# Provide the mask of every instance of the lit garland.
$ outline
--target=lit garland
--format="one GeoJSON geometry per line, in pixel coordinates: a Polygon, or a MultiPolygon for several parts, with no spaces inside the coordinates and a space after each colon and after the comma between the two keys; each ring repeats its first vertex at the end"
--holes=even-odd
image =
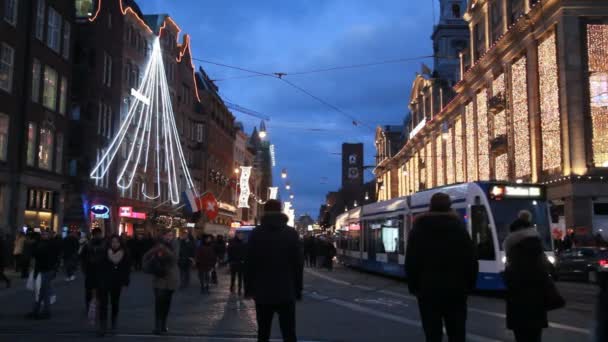
{"type": "Polygon", "coordinates": [[[463,123],[460,117],[458,117],[455,122],[455,157],[456,175],[455,182],[464,182],[464,163],[465,165],[464,158],[465,156],[464,149],[463,132],[462,127],[463,123]]]}
{"type": "MultiPolygon", "coordinates": [[[[502,110],[494,115],[494,137],[497,137],[501,135],[506,135],[507,129],[506,115],[506,111],[502,110]]],[[[493,82],[492,89],[494,97],[500,93],[505,95],[505,79],[504,74],[500,74],[493,82]]]]}
{"type": "Polygon", "coordinates": [[[407,195],[409,194],[412,188],[411,181],[413,173],[411,167],[411,158],[406,162],[405,166],[407,171],[407,175],[405,175],[405,187],[406,185],[405,194],[407,195]]]}
{"type": "Polygon", "coordinates": [[[436,180],[436,186],[440,186],[444,185],[444,180],[443,149],[443,143],[442,134],[438,134],[435,140],[435,158],[436,180]]]}
{"type": "Polygon", "coordinates": [[[608,25],[587,25],[587,43],[589,70],[591,118],[592,124],[592,153],[594,166],[599,167],[608,167],[608,25]]]}
{"type": "Polygon", "coordinates": [[[420,173],[419,162],[420,158],[420,154],[417,150],[414,157],[413,167],[414,171],[414,179],[413,190],[414,192],[418,192],[420,188],[420,178],[421,180],[420,173]]]}
{"type": "Polygon", "coordinates": [[[90,177],[97,180],[102,179],[108,173],[111,163],[124,145],[128,151],[127,156],[119,169],[116,183],[119,188],[124,190],[131,188],[136,173],[140,170],[145,174],[151,172],[156,178],[156,189],[149,193],[144,182],[141,190],[144,198],[155,200],[161,198],[161,171],[165,173],[168,186],[168,197],[172,204],[177,204],[181,201],[179,187],[183,176],[186,187],[198,197],[198,192],[192,180],[183,152],[176,124],[160,46],[159,39],[156,38],[153,45],[153,51],[142,81],[137,90],[132,89],[131,93],[135,98],[130,107],[127,115],[122,122],[118,132],[91,172],[90,177]],[[179,161],[181,168],[181,175],[175,162],[179,161]]]}
{"type": "Polygon", "coordinates": [[[425,175],[426,173],[425,187],[428,189],[433,187],[433,170],[435,169],[434,164],[434,159],[432,153],[432,139],[430,139],[426,144],[424,151],[425,155],[425,175]]]}
{"type": "Polygon", "coordinates": [[[508,156],[506,152],[502,154],[495,157],[495,176],[496,180],[508,180],[508,156]]]}
{"type": "Polygon", "coordinates": [[[409,192],[415,192],[415,184],[414,186],[415,180],[415,174],[414,163],[415,157],[410,157],[407,163],[408,163],[409,180],[408,185],[409,183],[409,192]]]}
{"type": "Polygon", "coordinates": [[[476,181],[478,178],[478,174],[476,148],[475,119],[475,114],[473,108],[473,103],[471,102],[466,105],[465,119],[466,129],[466,155],[467,177],[467,181],[470,182],[476,181]]]}
{"type": "Polygon", "coordinates": [[[489,180],[489,148],[488,125],[487,98],[486,91],[484,88],[480,93],[477,94],[477,119],[478,141],[478,148],[477,152],[478,156],[479,180],[489,180]]]}
{"type": "Polygon", "coordinates": [[[448,133],[448,137],[446,141],[445,151],[446,159],[446,164],[445,168],[446,172],[446,184],[454,184],[454,172],[453,145],[454,131],[454,127],[450,127],[448,133]]]}
{"type": "Polygon", "coordinates": [[[561,167],[561,130],[559,104],[559,93],[558,72],[555,34],[553,34],[540,44],[538,50],[539,66],[540,110],[541,132],[542,154],[542,169],[547,171],[561,167]]]}
{"type": "Polygon", "coordinates": [[[515,177],[518,178],[530,175],[531,171],[531,158],[529,118],[528,104],[527,85],[526,56],[522,57],[512,65],[512,93],[514,144],[515,177]]]}
{"type": "Polygon", "coordinates": [[[238,206],[240,208],[249,208],[249,199],[251,192],[250,193],[249,180],[250,176],[252,167],[250,166],[245,167],[244,165],[240,167],[241,170],[240,175],[241,173],[240,180],[240,192],[238,206]]]}

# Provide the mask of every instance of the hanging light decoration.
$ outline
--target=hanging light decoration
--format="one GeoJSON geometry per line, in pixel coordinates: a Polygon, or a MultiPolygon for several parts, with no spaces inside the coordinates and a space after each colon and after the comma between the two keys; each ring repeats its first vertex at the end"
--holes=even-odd
{"type": "Polygon", "coordinates": [[[291,188],[291,186],[288,182],[285,186],[286,190],[290,190],[291,188]]]}
{"type": "Polygon", "coordinates": [[[240,191],[238,208],[249,208],[249,203],[248,205],[250,194],[249,180],[251,173],[252,166],[243,166],[239,167],[241,170],[240,175],[241,173],[240,180],[240,191]]]}
{"type": "Polygon", "coordinates": [[[265,124],[266,123],[262,120],[260,125],[260,129],[258,134],[261,139],[265,139],[267,136],[267,132],[265,124]]]}
{"type": "Polygon", "coordinates": [[[287,172],[285,168],[283,168],[281,172],[281,178],[286,179],[287,177],[287,172]]]}

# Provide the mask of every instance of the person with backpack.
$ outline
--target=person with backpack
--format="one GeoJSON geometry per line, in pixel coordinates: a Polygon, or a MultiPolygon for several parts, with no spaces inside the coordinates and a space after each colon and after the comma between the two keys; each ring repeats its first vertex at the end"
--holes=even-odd
{"type": "Polygon", "coordinates": [[[173,293],[178,287],[178,282],[179,272],[177,262],[177,256],[172,246],[173,232],[171,229],[165,229],[162,233],[158,242],[155,246],[144,255],[142,260],[144,272],[152,275],[155,301],[155,327],[152,333],[159,335],[167,333],[168,329],[167,321],[170,310],[173,293]]]}
{"type": "Polygon", "coordinates": [[[94,299],[97,300],[96,293],[103,285],[103,271],[106,260],[107,245],[100,228],[94,228],[91,233],[92,238],[83,248],[81,252],[82,268],[84,275],[86,310],[89,311],[89,306],[94,299]]]}

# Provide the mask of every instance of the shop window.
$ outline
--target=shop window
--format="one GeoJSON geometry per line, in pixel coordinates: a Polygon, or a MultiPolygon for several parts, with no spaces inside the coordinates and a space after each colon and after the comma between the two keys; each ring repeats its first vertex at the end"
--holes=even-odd
{"type": "Polygon", "coordinates": [[[38,40],[42,41],[44,37],[45,10],[46,8],[45,4],[45,0],[38,0],[37,3],[36,11],[35,28],[35,36],[38,40]]]}
{"type": "MultiPolygon", "coordinates": [[[[7,159],[8,136],[9,132],[9,116],[3,113],[0,113],[0,161],[6,161],[7,159]]],[[[0,204],[1,206],[1,201],[0,204]]]]}
{"type": "Polygon", "coordinates": [[[593,164],[597,167],[608,167],[608,63],[605,62],[608,58],[608,44],[605,39],[608,35],[608,25],[603,24],[599,25],[587,25],[587,43],[590,101],[592,136],[591,143],[593,164]]]}
{"type": "Polygon", "coordinates": [[[49,128],[41,128],[40,130],[38,154],[38,167],[45,170],[52,170],[52,164],[54,149],[54,142],[53,131],[49,128]]]}
{"type": "Polygon", "coordinates": [[[92,16],[95,8],[94,7],[94,1],[92,0],[75,0],[75,9],[76,17],[79,18],[87,18],[92,16]]]}
{"type": "Polygon", "coordinates": [[[4,20],[8,23],[13,26],[16,26],[17,22],[18,14],[18,0],[5,0],[4,3],[4,20]]]}

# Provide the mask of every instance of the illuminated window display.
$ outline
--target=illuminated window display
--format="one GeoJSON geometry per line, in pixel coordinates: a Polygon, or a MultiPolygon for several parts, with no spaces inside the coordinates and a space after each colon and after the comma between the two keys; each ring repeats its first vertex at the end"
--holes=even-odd
{"type": "Polygon", "coordinates": [[[540,44],[538,49],[540,110],[541,130],[542,156],[542,170],[552,170],[560,168],[561,164],[561,130],[559,104],[557,55],[555,34],[554,33],[540,44]]]}
{"type": "Polygon", "coordinates": [[[512,65],[512,84],[513,128],[515,175],[516,178],[530,175],[531,171],[530,142],[530,132],[529,123],[528,104],[527,85],[526,58],[524,55],[512,65]]]}
{"type": "Polygon", "coordinates": [[[466,150],[467,182],[477,181],[478,177],[477,161],[476,146],[475,121],[475,114],[473,108],[473,104],[472,102],[466,105],[465,121],[466,129],[466,150]]]}
{"type": "Polygon", "coordinates": [[[504,153],[500,155],[495,157],[495,176],[496,180],[508,180],[508,154],[504,153]]]}
{"type": "Polygon", "coordinates": [[[478,174],[479,180],[489,180],[489,148],[488,125],[487,98],[485,90],[483,90],[477,94],[477,121],[478,143],[478,148],[477,155],[478,153],[479,176],[478,174]]]}
{"type": "Polygon", "coordinates": [[[464,150],[464,146],[462,126],[462,121],[459,116],[455,122],[454,130],[455,138],[455,166],[456,170],[455,177],[456,175],[455,182],[464,182],[464,162],[465,164],[464,157],[465,157],[464,150]]]}
{"type": "Polygon", "coordinates": [[[604,24],[602,25],[587,25],[587,41],[588,57],[591,119],[592,127],[592,153],[594,166],[599,167],[608,167],[608,25],[604,24]]]}

